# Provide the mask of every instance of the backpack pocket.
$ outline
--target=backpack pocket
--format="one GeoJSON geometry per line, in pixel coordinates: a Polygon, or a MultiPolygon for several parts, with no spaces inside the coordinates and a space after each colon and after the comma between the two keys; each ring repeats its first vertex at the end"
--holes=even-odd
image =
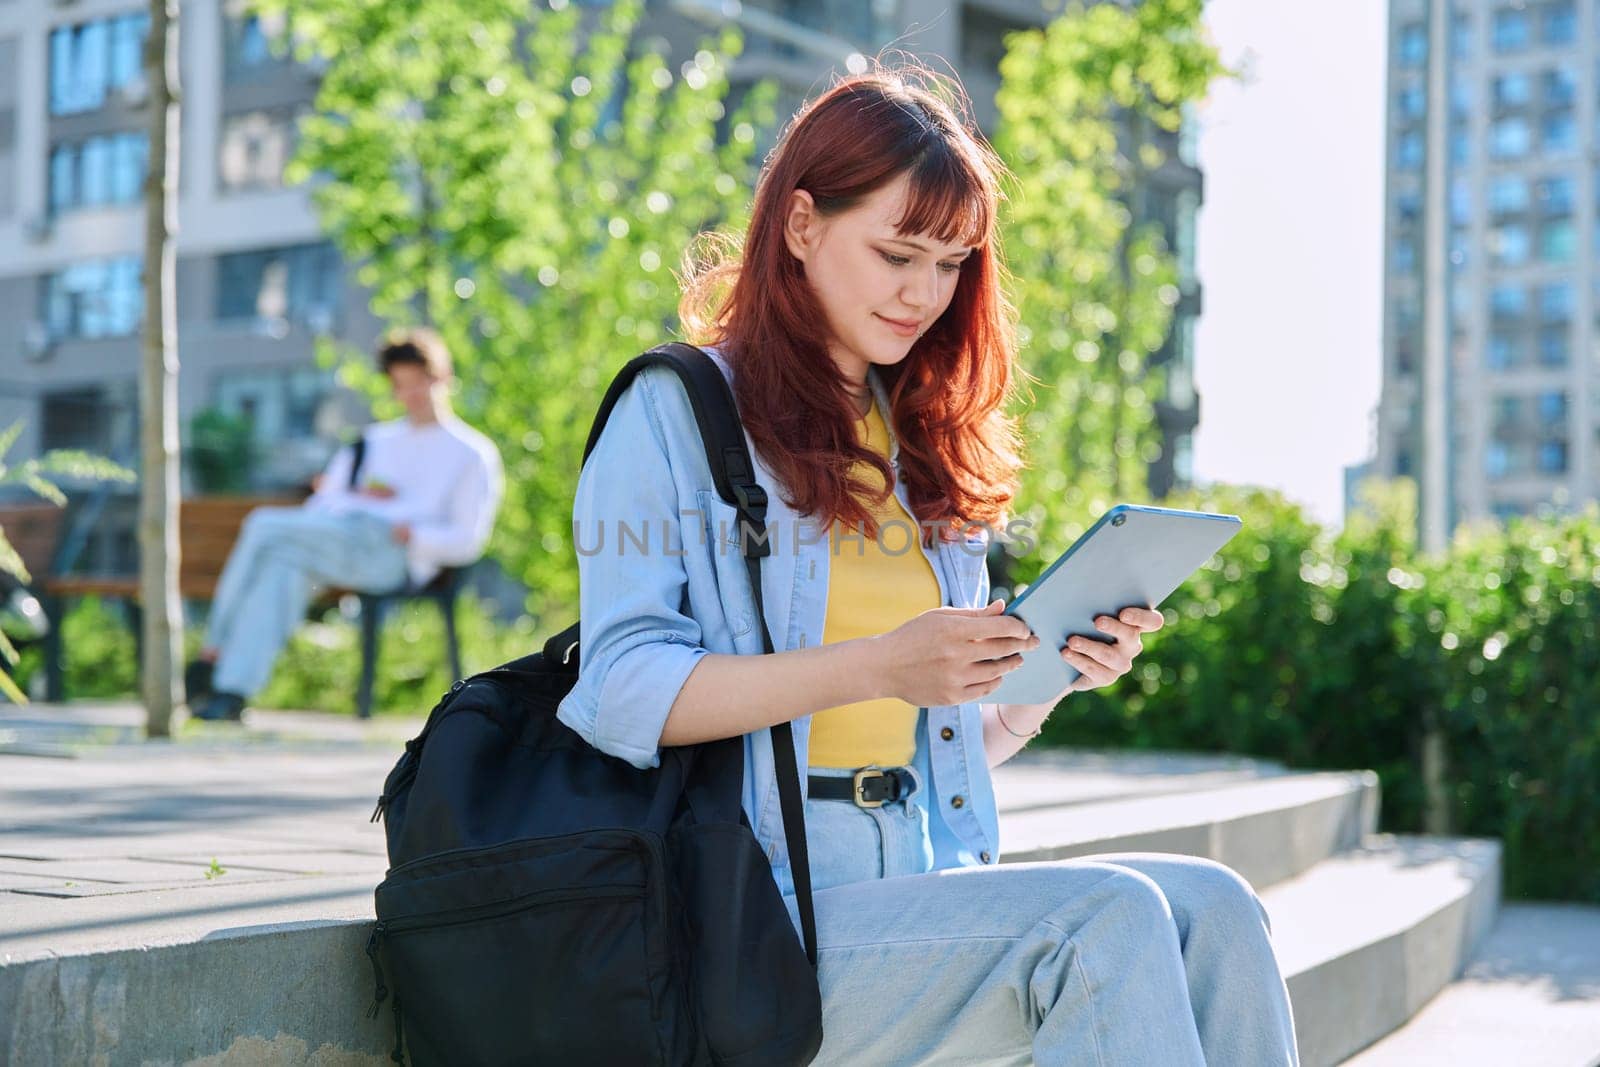
{"type": "Polygon", "coordinates": [[[684,1062],[693,1040],[693,1025],[684,1001],[681,970],[660,841],[653,835],[625,830],[603,830],[437,854],[395,869],[376,891],[378,921],[369,944],[383,999],[385,975],[392,985],[410,1059],[417,1064],[612,1063],[663,1064],[684,1062]]]}

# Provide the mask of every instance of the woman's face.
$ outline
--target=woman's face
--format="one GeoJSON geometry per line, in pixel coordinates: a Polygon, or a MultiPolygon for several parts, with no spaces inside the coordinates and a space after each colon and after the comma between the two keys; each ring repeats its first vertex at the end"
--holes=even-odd
{"type": "Polygon", "coordinates": [[[910,176],[902,174],[846,211],[825,218],[819,214],[809,193],[798,189],[791,196],[785,227],[786,244],[802,265],[824,313],[830,337],[829,351],[850,383],[864,383],[869,364],[892,365],[903,359],[917,340],[947,308],[955,292],[962,262],[972,249],[968,246],[944,244],[927,235],[898,235],[894,223],[904,215],[910,176]]]}

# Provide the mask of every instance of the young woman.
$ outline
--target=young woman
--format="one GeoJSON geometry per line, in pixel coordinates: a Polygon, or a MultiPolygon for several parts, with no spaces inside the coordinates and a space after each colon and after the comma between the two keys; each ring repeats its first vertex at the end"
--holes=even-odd
{"type": "Polygon", "coordinates": [[[597,748],[645,767],[657,763],[659,747],[746,736],[745,811],[792,906],[793,888],[767,728],[790,720],[802,770],[826,1032],[819,1062],[905,1064],[1285,1065],[1297,1062],[1290,1008],[1258,899],[1239,876],[1212,861],[1156,854],[999,866],[998,818],[988,769],[1015,754],[1070,691],[1105,686],[1126,673],[1162,616],[1137,607],[1097,620],[1114,645],[1075,639],[1060,653],[1082,676],[1056,699],[1032,707],[982,702],[1037,638],[989,598],[984,556],[991,530],[1003,528],[1021,462],[1017,431],[1001,410],[1011,391],[1015,348],[995,230],[1000,164],[978,135],[927,87],[934,75],[910,67],[847,78],[800,112],[782,137],[761,178],[743,247],[689,272],[681,313],[730,380],[768,501],[772,554],[762,561],[763,616],[776,652],[765,655],[730,507],[717,496],[685,393],[670,372],[649,369],[625,391],[582,473],[575,502],[585,646],[580,675],[559,716],[597,748]]]}

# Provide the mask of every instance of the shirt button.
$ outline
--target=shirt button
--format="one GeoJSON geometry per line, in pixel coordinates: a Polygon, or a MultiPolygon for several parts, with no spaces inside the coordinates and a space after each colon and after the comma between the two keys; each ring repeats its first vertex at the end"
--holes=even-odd
{"type": "Polygon", "coordinates": [[[940,738],[946,741],[952,740],[954,736],[954,730],[947,726],[940,730],[940,738]]]}
{"type": "Polygon", "coordinates": [[[980,852],[980,858],[983,863],[987,864],[991,862],[991,853],[987,851],[980,852]]]}
{"type": "Polygon", "coordinates": [[[956,795],[952,797],[950,802],[953,808],[959,809],[964,806],[964,798],[960,795],[956,795]]]}

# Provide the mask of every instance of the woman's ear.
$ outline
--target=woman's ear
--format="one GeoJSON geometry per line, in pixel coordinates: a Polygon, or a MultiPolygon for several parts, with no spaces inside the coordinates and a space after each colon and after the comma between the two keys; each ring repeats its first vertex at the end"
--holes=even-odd
{"type": "Polygon", "coordinates": [[[786,209],[783,232],[786,244],[791,254],[804,264],[814,245],[820,221],[812,195],[804,189],[797,189],[791,193],[786,209]]]}

